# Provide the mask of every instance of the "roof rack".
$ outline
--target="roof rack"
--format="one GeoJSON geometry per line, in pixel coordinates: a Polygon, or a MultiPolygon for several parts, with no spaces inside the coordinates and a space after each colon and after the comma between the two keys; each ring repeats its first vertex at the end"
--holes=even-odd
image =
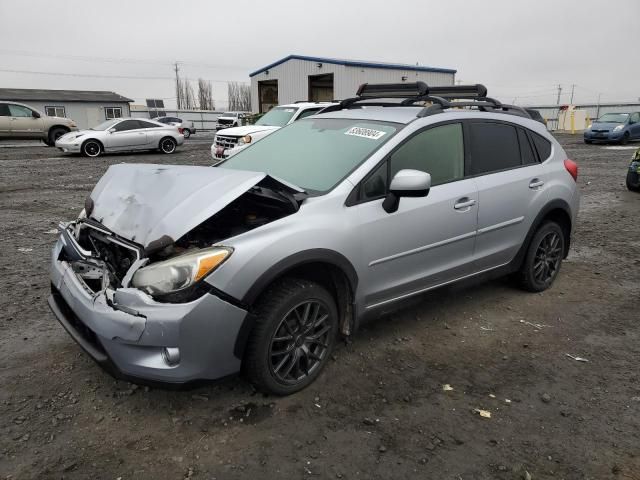
{"type": "Polygon", "coordinates": [[[325,108],[322,113],[365,106],[380,106],[384,107],[413,106],[419,102],[430,102],[432,105],[425,106],[416,116],[423,117],[442,112],[446,109],[468,107],[475,107],[482,111],[505,113],[530,118],[529,114],[521,107],[503,104],[497,100],[487,96],[488,90],[483,84],[440,86],[429,87],[424,81],[406,83],[372,84],[364,83],[358,88],[357,96],[343,100],[337,105],[325,108]],[[385,99],[404,99],[400,102],[376,101],[385,99]]]}

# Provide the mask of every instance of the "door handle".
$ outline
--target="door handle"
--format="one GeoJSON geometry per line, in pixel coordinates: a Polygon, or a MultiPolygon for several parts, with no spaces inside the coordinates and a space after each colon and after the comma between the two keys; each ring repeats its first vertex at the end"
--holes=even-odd
{"type": "Polygon", "coordinates": [[[476,203],[476,200],[467,198],[468,197],[466,197],[459,199],[454,205],[454,209],[459,210],[467,210],[476,203]]]}
{"type": "Polygon", "coordinates": [[[543,186],[544,185],[544,181],[540,180],[536,178],[536,179],[531,180],[529,187],[531,189],[538,189],[538,188],[543,186]]]}

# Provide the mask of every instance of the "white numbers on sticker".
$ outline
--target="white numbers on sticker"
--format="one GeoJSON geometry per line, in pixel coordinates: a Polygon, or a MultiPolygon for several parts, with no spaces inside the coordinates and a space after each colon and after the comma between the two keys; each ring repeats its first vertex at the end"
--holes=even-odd
{"type": "Polygon", "coordinates": [[[384,136],[386,132],[381,131],[373,129],[361,127],[353,127],[344,133],[347,135],[355,136],[377,140],[384,136]]]}

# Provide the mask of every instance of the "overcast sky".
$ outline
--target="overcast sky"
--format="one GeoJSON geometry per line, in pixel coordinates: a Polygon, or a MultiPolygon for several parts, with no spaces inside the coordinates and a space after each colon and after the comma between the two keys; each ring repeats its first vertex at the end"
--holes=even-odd
{"type": "Polygon", "coordinates": [[[458,0],[364,1],[330,0],[266,1],[158,0],[66,0],[57,2],[34,0],[0,0],[0,87],[103,90],[111,90],[142,103],[145,98],[165,98],[168,105],[174,104],[173,62],[179,61],[182,76],[195,80],[200,77],[213,81],[217,108],[226,107],[226,81],[249,82],[248,73],[292,53],[306,55],[415,64],[458,69],[457,80],[486,84],[491,95],[520,104],[555,104],[558,84],[562,84],[562,101],[567,103],[574,83],[576,101],[595,101],[601,92],[603,102],[640,100],[640,0],[618,0],[611,2],[588,0],[458,0]]]}

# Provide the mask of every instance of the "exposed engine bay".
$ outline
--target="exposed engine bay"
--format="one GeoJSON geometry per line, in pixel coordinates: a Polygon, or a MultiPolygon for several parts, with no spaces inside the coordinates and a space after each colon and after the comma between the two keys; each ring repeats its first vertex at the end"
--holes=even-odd
{"type": "Polygon", "coordinates": [[[126,285],[134,272],[130,271],[137,261],[136,268],[173,257],[189,251],[209,247],[221,241],[260,227],[298,211],[301,202],[307,194],[293,194],[289,191],[268,186],[269,182],[266,180],[251,188],[206,220],[178,239],[159,249],[147,250],[135,243],[119,237],[116,232],[111,232],[98,222],[90,218],[79,219],[76,223],[67,228],[63,234],[72,236],[76,245],[75,249],[62,251],[74,271],[84,282],[88,289],[95,293],[108,287],[119,288],[126,285]]]}

